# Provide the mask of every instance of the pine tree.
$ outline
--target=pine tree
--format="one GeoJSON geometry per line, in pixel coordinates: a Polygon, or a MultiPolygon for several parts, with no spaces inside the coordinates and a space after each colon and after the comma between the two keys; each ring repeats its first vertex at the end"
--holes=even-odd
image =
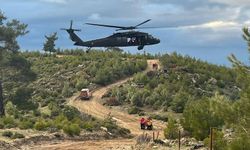
{"type": "Polygon", "coordinates": [[[0,56],[0,80],[0,116],[4,116],[4,108],[3,88],[3,68],[8,67],[5,63],[9,61],[7,60],[13,58],[8,56],[14,56],[18,54],[19,44],[18,46],[17,38],[20,36],[22,36],[28,33],[27,29],[26,31],[27,25],[25,24],[19,23],[21,22],[17,20],[13,20],[6,22],[8,23],[4,23],[7,19],[1,11],[0,12],[0,56]]]}
{"type": "MultiPolygon", "coordinates": [[[[250,111],[249,113],[250,107],[250,66],[248,66],[240,61],[232,54],[228,59],[232,62],[233,66],[237,73],[238,77],[238,81],[241,86],[241,91],[240,100],[237,101],[234,105],[234,106],[233,110],[235,115],[233,117],[235,118],[230,122],[235,125],[236,129],[236,134],[231,144],[231,148],[232,150],[237,149],[245,149],[249,146],[250,140],[250,111]]],[[[247,41],[249,54],[250,54],[250,34],[249,30],[246,26],[244,29],[243,27],[243,37],[246,42],[247,41]]],[[[250,59],[249,57],[249,61],[250,63],[250,59]]]]}
{"type": "Polygon", "coordinates": [[[45,35],[46,41],[44,44],[43,50],[46,52],[51,52],[49,53],[56,52],[55,45],[55,41],[58,39],[57,34],[56,32],[48,36],[45,35]]]}

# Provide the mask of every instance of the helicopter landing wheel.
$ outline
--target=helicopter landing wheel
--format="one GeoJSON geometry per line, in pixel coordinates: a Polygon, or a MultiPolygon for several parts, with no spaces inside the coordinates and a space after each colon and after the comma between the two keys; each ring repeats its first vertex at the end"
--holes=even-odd
{"type": "Polygon", "coordinates": [[[136,49],[141,50],[144,48],[144,45],[139,45],[141,46],[137,46],[139,47],[136,49]]]}

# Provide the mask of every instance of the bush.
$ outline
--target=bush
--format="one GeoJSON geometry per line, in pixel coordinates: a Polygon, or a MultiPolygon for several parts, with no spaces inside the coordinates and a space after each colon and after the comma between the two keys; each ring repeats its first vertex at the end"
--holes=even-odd
{"type": "Polygon", "coordinates": [[[164,134],[165,138],[170,139],[177,139],[178,137],[178,128],[176,124],[175,120],[171,119],[169,119],[168,123],[167,128],[164,129],[164,134]]]}
{"type": "Polygon", "coordinates": [[[15,132],[11,138],[15,139],[18,138],[24,138],[25,136],[23,134],[15,132]]]}
{"type": "Polygon", "coordinates": [[[34,123],[30,120],[24,120],[19,123],[19,128],[22,129],[29,129],[33,128],[34,123]]]}
{"type": "Polygon", "coordinates": [[[30,100],[33,92],[33,89],[25,87],[22,87],[18,88],[16,92],[15,91],[15,95],[12,98],[12,103],[16,105],[18,109],[25,110],[34,110],[38,108],[38,104],[35,103],[30,100]]]}
{"type": "Polygon", "coordinates": [[[80,90],[83,88],[87,88],[87,87],[89,84],[87,80],[83,79],[78,79],[76,85],[76,87],[79,91],[80,90]]]}
{"type": "Polygon", "coordinates": [[[80,132],[81,130],[78,124],[66,124],[63,128],[64,133],[65,133],[70,136],[79,135],[80,135],[80,132]]]}
{"type": "MultiPolygon", "coordinates": [[[[227,146],[227,142],[225,138],[224,139],[224,134],[220,131],[214,130],[213,135],[213,149],[216,150],[225,150],[227,146]]],[[[204,139],[204,143],[208,148],[210,144],[210,135],[208,138],[204,139]]],[[[241,149],[240,147],[239,149],[241,149]]]]}
{"type": "Polygon", "coordinates": [[[62,94],[64,97],[68,97],[72,96],[73,92],[71,88],[70,87],[69,83],[66,83],[65,81],[64,86],[62,90],[62,94]]]}
{"type": "Polygon", "coordinates": [[[103,124],[104,128],[105,126],[109,132],[114,133],[111,131],[117,128],[119,127],[115,124],[117,123],[112,119],[112,116],[107,117],[109,118],[104,119],[103,124]]]}
{"type": "Polygon", "coordinates": [[[150,117],[154,119],[159,120],[166,122],[168,121],[168,117],[164,115],[152,114],[154,115],[150,115],[150,117]]]}
{"type": "Polygon", "coordinates": [[[37,130],[41,130],[39,131],[44,130],[48,127],[48,124],[44,121],[46,120],[40,120],[36,122],[34,126],[34,128],[37,130]]]}
{"type": "Polygon", "coordinates": [[[235,137],[229,145],[229,149],[232,150],[247,150],[249,149],[250,141],[249,135],[245,134],[246,133],[242,133],[242,134],[236,136],[238,137],[235,137]]]}
{"type": "Polygon", "coordinates": [[[69,121],[75,118],[80,116],[81,113],[77,110],[77,108],[70,106],[65,106],[65,108],[63,110],[64,117],[65,115],[69,121]]]}
{"type": "Polygon", "coordinates": [[[3,136],[11,138],[13,135],[14,134],[10,131],[5,131],[2,133],[2,137],[3,136]]]}
{"type": "Polygon", "coordinates": [[[216,102],[215,98],[205,99],[204,99],[197,101],[192,101],[188,102],[185,109],[183,113],[183,118],[184,118],[181,123],[185,130],[189,131],[192,135],[192,136],[198,140],[203,140],[207,137],[208,137],[210,131],[209,130],[210,127],[220,127],[224,124],[223,117],[221,117],[221,114],[226,115],[222,109],[226,108],[226,103],[221,103],[223,102],[218,103],[216,102]],[[219,107],[221,109],[219,114],[218,112],[219,107]]]}
{"type": "Polygon", "coordinates": [[[117,100],[117,98],[116,97],[111,97],[107,99],[105,103],[106,105],[111,106],[117,106],[122,104],[117,100]]]}
{"type": "Polygon", "coordinates": [[[128,113],[131,114],[138,114],[142,111],[137,107],[132,107],[128,109],[128,113]]]}
{"type": "Polygon", "coordinates": [[[4,125],[1,121],[0,124],[0,129],[4,129],[4,125]]]}
{"type": "Polygon", "coordinates": [[[94,125],[89,122],[85,122],[87,123],[84,123],[81,127],[86,130],[89,131],[93,131],[94,126],[92,126],[94,125]]]}
{"type": "Polygon", "coordinates": [[[5,128],[13,128],[17,126],[17,125],[14,118],[9,116],[5,117],[2,118],[3,125],[4,123],[5,128]]]}

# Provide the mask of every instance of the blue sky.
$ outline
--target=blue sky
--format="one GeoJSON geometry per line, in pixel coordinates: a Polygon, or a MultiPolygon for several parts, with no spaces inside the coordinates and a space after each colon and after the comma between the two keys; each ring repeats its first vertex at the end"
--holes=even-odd
{"type": "MultiPolygon", "coordinates": [[[[246,63],[249,63],[246,42],[242,39],[241,32],[242,26],[250,26],[250,4],[249,0],[0,0],[0,9],[4,12],[7,17],[11,19],[15,18],[29,25],[28,29],[30,33],[19,39],[20,45],[22,50],[41,50],[45,39],[44,36],[58,31],[58,36],[57,47],[64,48],[74,48],[73,43],[70,41],[66,32],[59,30],[60,28],[69,26],[69,21],[74,19],[74,26],[83,30],[77,34],[85,40],[88,40],[107,36],[115,32],[113,29],[95,27],[84,25],[84,23],[88,22],[121,25],[134,25],[148,19],[153,19],[148,23],[143,26],[166,26],[175,28],[148,29],[143,31],[148,32],[154,36],[161,39],[161,43],[157,45],[146,46],[145,50],[150,53],[170,53],[175,51],[184,55],[188,55],[216,64],[229,66],[230,64],[226,57],[233,53],[241,60],[246,63]]],[[[126,51],[137,52],[136,47],[131,48],[125,48],[126,51]]]]}

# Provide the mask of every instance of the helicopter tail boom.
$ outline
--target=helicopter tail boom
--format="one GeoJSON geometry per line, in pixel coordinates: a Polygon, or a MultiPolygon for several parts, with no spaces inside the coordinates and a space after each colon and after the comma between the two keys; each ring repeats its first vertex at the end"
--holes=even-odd
{"type": "Polygon", "coordinates": [[[73,22],[71,19],[70,28],[69,29],[63,28],[60,30],[66,30],[70,36],[70,38],[74,43],[75,41],[74,45],[81,45],[83,42],[80,37],[77,37],[79,36],[75,34],[75,31],[82,31],[79,29],[73,29],[72,26],[73,22]]]}

